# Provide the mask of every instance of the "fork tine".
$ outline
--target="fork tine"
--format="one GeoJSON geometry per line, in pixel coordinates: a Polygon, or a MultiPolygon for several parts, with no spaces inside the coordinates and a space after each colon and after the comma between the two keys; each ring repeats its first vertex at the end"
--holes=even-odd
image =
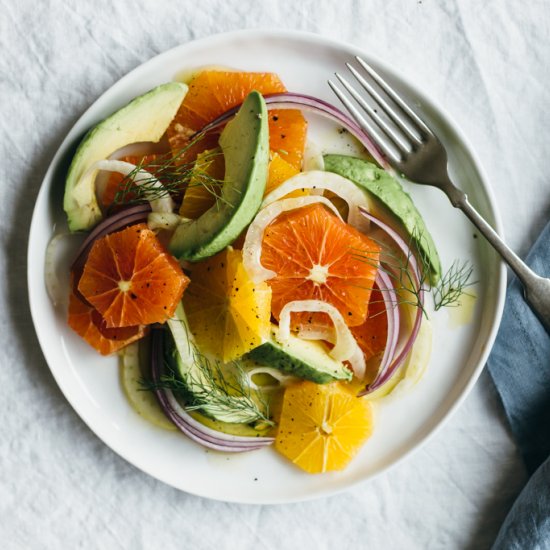
{"type": "MultiPolygon", "coordinates": [[[[399,128],[392,124],[391,125],[378,114],[375,109],[368,104],[365,100],[349,83],[349,82],[338,73],[334,73],[344,87],[355,100],[370,116],[378,125],[392,140],[397,145],[407,153],[410,153],[413,149],[412,145],[405,135],[401,132],[399,128]]],[[[353,74],[354,69],[348,64],[346,64],[353,74]]]]}
{"type": "Polygon", "coordinates": [[[397,163],[401,163],[403,160],[403,155],[391,141],[384,135],[380,133],[379,129],[363,116],[355,106],[336,85],[333,81],[328,80],[329,85],[335,94],[359,125],[373,140],[382,150],[387,155],[397,163]]]}
{"type": "MultiPolygon", "coordinates": [[[[433,135],[431,131],[428,127],[422,120],[393,89],[371,66],[359,56],[355,56],[356,60],[378,85],[397,105],[408,117],[410,121],[414,123],[427,135],[433,135]]],[[[392,110],[387,101],[362,77],[359,81],[363,86],[363,81],[366,85],[365,89],[374,96],[379,103],[384,106],[385,110],[389,114],[392,110]]],[[[410,133],[413,132],[415,133],[410,135],[420,143],[424,141],[422,133],[418,131],[412,126],[408,124],[406,120],[401,118],[398,122],[410,133]]],[[[347,63],[350,69],[355,75],[356,71],[353,71],[347,63]]]]}

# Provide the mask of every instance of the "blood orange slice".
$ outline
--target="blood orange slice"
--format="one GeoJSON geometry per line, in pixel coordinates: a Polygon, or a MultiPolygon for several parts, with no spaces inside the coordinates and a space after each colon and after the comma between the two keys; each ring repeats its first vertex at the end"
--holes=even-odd
{"type": "MultiPolygon", "coordinates": [[[[367,314],[369,301],[378,267],[380,249],[377,244],[329,212],[319,203],[280,215],[266,230],[262,245],[261,263],[266,268],[274,271],[277,275],[268,281],[273,291],[272,312],[277,319],[283,306],[290,301],[314,299],[325,301],[335,306],[343,316],[349,326],[364,324],[367,314]]],[[[293,319],[300,319],[299,323],[316,322],[315,313],[293,314],[293,319]]]]}
{"type": "Polygon", "coordinates": [[[364,323],[352,328],[352,332],[363,352],[367,360],[380,353],[385,349],[388,326],[384,300],[381,291],[375,288],[372,293],[368,309],[368,316],[364,323]]]}
{"type": "Polygon", "coordinates": [[[129,344],[143,337],[146,333],[146,327],[142,326],[136,326],[120,328],[113,328],[109,329],[104,326],[104,322],[100,314],[93,308],[78,298],[72,291],[69,299],[68,318],[68,323],[71,328],[100,353],[103,355],[108,355],[117,351],[123,348],[129,344]]]}
{"type": "Polygon", "coordinates": [[[78,290],[89,303],[96,308],[103,318],[108,328],[163,323],[173,314],[189,281],[175,258],[165,250],[153,232],[144,224],[138,224],[101,238],[94,243],[84,267],[83,273],[78,285],[78,290]]]}

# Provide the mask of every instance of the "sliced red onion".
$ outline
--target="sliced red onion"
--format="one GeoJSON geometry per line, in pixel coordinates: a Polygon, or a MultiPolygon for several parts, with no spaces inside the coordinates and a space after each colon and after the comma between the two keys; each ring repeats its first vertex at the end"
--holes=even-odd
{"type": "Polygon", "coordinates": [[[395,355],[399,337],[400,318],[397,295],[389,274],[379,268],[375,282],[383,297],[387,320],[387,337],[385,349],[375,380],[368,386],[369,392],[374,390],[371,389],[378,379],[384,376],[389,369],[392,361],[395,355]]]}
{"type": "MultiPolygon", "coordinates": [[[[400,352],[385,369],[380,369],[378,374],[374,381],[365,388],[359,395],[364,395],[372,392],[386,383],[403,363],[407,357],[415,341],[419,331],[422,320],[422,306],[418,307],[415,319],[411,333],[400,352]]],[[[410,270],[414,283],[418,290],[418,298],[421,306],[424,304],[424,290],[421,285],[421,277],[417,261],[413,253],[402,237],[391,227],[374,216],[364,209],[360,208],[361,213],[372,223],[378,227],[388,235],[408,260],[410,270]]],[[[388,322],[388,338],[390,332],[388,322]]]]}
{"type": "MultiPolygon", "coordinates": [[[[163,388],[155,390],[159,404],[169,419],[175,424],[177,428],[190,438],[203,446],[217,451],[228,452],[243,452],[255,450],[274,443],[274,438],[268,437],[254,437],[238,436],[222,433],[207,427],[195,419],[179,404],[172,391],[163,388]]],[[[162,366],[164,361],[163,346],[163,335],[162,330],[152,330],[151,363],[152,381],[158,385],[161,381],[162,366]]]]}
{"type": "MultiPolygon", "coordinates": [[[[288,93],[273,94],[264,96],[268,109],[297,109],[309,111],[320,115],[326,117],[342,126],[352,134],[366,148],[369,153],[384,169],[392,170],[382,153],[369,136],[351,119],[344,113],[333,105],[321,99],[309,95],[286,92],[288,93]]],[[[233,117],[240,107],[240,105],[229,110],[216,119],[205,126],[200,132],[200,134],[207,133],[224,125],[229,119],[233,117]]]]}

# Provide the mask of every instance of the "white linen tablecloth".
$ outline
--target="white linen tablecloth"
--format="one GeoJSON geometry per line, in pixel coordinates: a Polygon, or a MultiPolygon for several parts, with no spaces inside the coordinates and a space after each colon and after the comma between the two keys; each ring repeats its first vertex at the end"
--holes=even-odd
{"type": "Polygon", "coordinates": [[[526,478],[490,378],[484,373],[469,397],[444,428],[410,459],[379,478],[334,497],[288,506],[244,506],[204,500],[172,489],[135,469],[105,446],[75,414],[55,384],[39,348],[28,308],[26,284],[26,245],[34,201],[46,168],[62,139],[81,113],[122,75],[158,53],[186,41],[228,30],[259,27],[306,30],[353,43],[386,61],[443,105],[460,125],[484,163],[501,212],[508,242],[523,254],[549,217],[550,71],[550,7],[547,0],[362,0],[231,0],[107,2],[0,0],[0,222],[3,253],[1,269],[0,400],[3,411],[0,433],[0,545],[3,549],[144,548],[261,548],[482,549],[490,546],[503,519],[526,478]]]}

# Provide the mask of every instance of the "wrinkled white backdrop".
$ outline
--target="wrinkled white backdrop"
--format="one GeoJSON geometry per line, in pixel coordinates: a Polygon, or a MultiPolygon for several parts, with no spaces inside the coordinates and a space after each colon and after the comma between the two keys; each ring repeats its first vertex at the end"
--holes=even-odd
{"type": "Polygon", "coordinates": [[[550,216],[550,74],[550,6],[546,0],[338,0],[234,0],[98,2],[0,0],[0,237],[4,256],[1,261],[0,401],[3,412],[0,427],[0,541],[4,549],[115,548],[189,548],[244,549],[319,548],[423,549],[488,548],[525,476],[489,377],[484,374],[462,407],[436,436],[407,462],[370,483],[328,499],[285,506],[243,506],[204,500],[172,489],[136,470],[103,445],[73,412],[53,381],[38,345],[28,309],[26,293],[26,247],[32,208],[44,173],[61,140],[82,112],[122,75],[158,53],[189,40],[228,30],[259,27],[307,30],[353,43],[386,61],[443,105],[460,125],[481,158],[498,201],[508,241],[523,254],[550,216]]]}

